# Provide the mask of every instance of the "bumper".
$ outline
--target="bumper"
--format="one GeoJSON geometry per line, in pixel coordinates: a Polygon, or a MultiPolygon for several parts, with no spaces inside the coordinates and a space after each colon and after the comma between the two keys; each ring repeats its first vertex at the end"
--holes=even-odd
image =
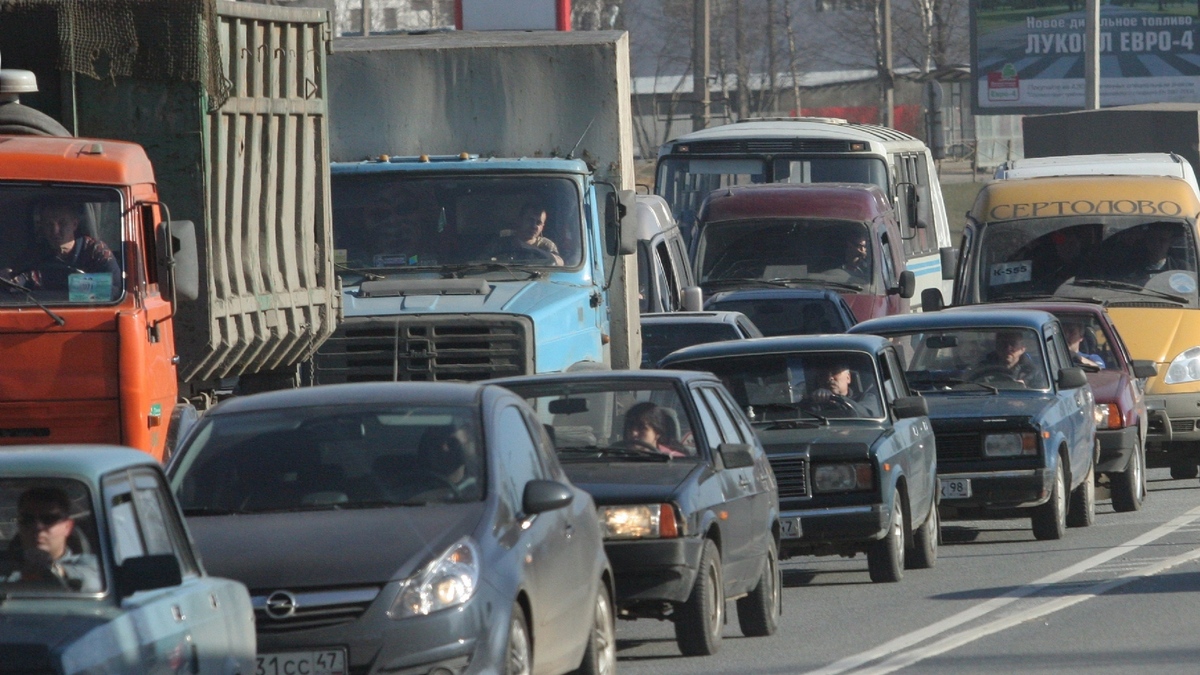
{"type": "Polygon", "coordinates": [[[1032,507],[1047,502],[1055,480],[1054,470],[1046,468],[1037,469],[965,473],[938,473],[938,479],[969,479],[971,483],[971,497],[952,499],[942,498],[940,505],[952,509],[956,508],[997,510],[1032,507]]]}
{"type": "Polygon", "coordinates": [[[783,554],[803,553],[820,546],[872,542],[884,536],[891,514],[890,509],[880,504],[786,511],[780,514],[781,519],[800,517],[802,536],[782,539],[780,544],[783,554]]]}
{"type": "Polygon", "coordinates": [[[703,546],[704,539],[695,537],[672,539],[633,541],[605,542],[605,549],[614,573],[618,605],[648,600],[657,601],[685,602],[689,596],[694,583],[703,546]]]}
{"type": "Polygon", "coordinates": [[[1136,446],[1138,429],[1135,425],[1121,429],[1105,430],[1098,430],[1096,436],[1100,443],[1100,457],[1096,467],[1096,473],[1124,472],[1136,446]]]}
{"type": "Polygon", "coordinates": [[[1157,446],[1173,442],[1200,441],[1200,392],[1184,393],[1146,396],[1148,419],[1147,446],[1157,446]]]}

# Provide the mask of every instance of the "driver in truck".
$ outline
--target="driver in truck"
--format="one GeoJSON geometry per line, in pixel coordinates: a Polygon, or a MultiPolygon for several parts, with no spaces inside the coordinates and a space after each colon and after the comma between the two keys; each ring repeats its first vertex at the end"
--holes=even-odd
{"type": "Polygon", "coordinates": [[[11,268],[0,269],[0,277],[30,290],[66,290],[68,274],[107,273],[112,274],[114,290],[119,286],[120,266],[109,248],[101,241],[81,231],[81,224],[87,219],[86,207],[83,203],[60,202],[45,202],[35,210],[34,229],[37,249],[29,256],[30,260],[21,270],[15,271],[11,268]]]}
{"type": "Polygon", "coordinates": [[[542,234],[545,228],[548,214],[546,209],[532,203],[526,203],[520,210],[516,223],[509,235],[501,237],[493,248],[492,257],[501,257],[510,255],[520,256],[523,251],[531,252],[539,258],[551,261],[554,266],[562,266],[564,262],[556,243],[542,234]]]}

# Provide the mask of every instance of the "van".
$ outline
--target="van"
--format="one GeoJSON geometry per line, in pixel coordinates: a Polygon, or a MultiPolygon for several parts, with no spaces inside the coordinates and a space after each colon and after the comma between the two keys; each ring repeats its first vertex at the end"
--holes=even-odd
{"type": "Polygon", "coordinates": [[[640,314],[681,311],[687,309],[694,311],[699,310],[701,302],[694,281],[683,236],[665,201],[657,195],[636,195],[639,304],[640,314]]]}
{"type": "Polygon", "coordinates": [[[996,170],[994,178],[1001,180],[1053,176],[1082,175],[1155,175],[1179,178],[1187,182],[1199,196],[1200,187],[1191,164],[1175,153],[1120,153],[1112,154],[1070,155],[1013,160],[1003,163],[996,170]]]}
{"type": "Polygon", "coordinates": [[[665,198],[690,244],[702,202],[714,190],[725,187],[765,183],[865,183],[877,185],[898,215],[902,257],[915,276],[917,293],[934,287],[948,293],[954,257],[943,198],[932,155],[923,141],[895,129],[832,118],[780,118],[772,119],[750,119],[685,134],[660,146],[654,191],[665,198]]]}
{"type": "Polygon", "coordinates": [[[968,217],[962,240],[953,300],[957,304],[1063,299],[1104,304],[1134,359],[1154,361],[1158,373],[1145,381],[1147,424],[1143,438],[1148,466],[1169,466],[1174,478],[1196,477],[1200,453],[1200,297],[1196,292],[1200,245],[1196,218],[1200,210],[1200,199],[1187,179],[1157,175],[1091,175],[1006,179],[984,184],[968,217]]]}
{"type": "Polygon", "coordinates": [[[910,311],[909,300],[917,287],[914,273],[906,268],[900,225],[888,197],[877,185],[856,183],[776,184],[735,186],[714,191],[703,204],[697,220],[694,271],[705,294],[742,288],[801,287],[830,289],[842,295],[858,321],[910,311]]]}

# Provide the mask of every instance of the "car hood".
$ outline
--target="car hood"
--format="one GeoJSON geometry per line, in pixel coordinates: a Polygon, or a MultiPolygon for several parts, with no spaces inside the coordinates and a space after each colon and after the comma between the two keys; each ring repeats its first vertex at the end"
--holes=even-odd
{"type": "Polygon", "coordinates": [[[587,291],[579,286],[552,280],[500,281],[473,278],[443,280],[446,288],[438,289],[427,284],[438,282],[427,279],[405,277],[370,283],[392,283],[405,295],[390,295],[383,292],[373,297],[362,297],[357,286],[344,291],[344,315],[348,317],[405,314],[451,313],[501,313],[531,316],[558,309],[555,305],[570,304],[587,291]],[[423,283],[420,293],[405,290],[405,281],[423,283]],[[475,289],[468,288],[474,282],[475,289]]]}
{"type": "Polygon", "coordinates": [[[1158,365],[1158,375],[1147,380],[1146,393],[1163,393],[1181,390],[1178,385],[1167,385],[1163,383],[1170,363],[1181,353],[1200,344],[1200,312],[1181,308],[1145,308],[1111,307],[1107,310],[1119,331],[1133,359],[1151,360],[1158,365]]]}
{"type": "Polygon", "coordinates": [[[576,486],[590,493],[597,505],[603,505],[669,501],[691,474],[701,471],[706,465],[692,461],[672,461],[668,462],[572,462],[563,464],[568,476],[576,486]]]}
{"type": "Polygon", "coordinates": [[[1087,379],[1092,388],[1097,403],[1113,403],[1117,402],[1125,385],[1126,380],[1122,371],[1114,369],[1109,369],[1087,374],[1087,379]]]}
{"type": "MultiPolygon", "coordinates": [[[[11,667],[10,659],[27,658],[32,661],[25,666],[28,672],[42,671],[51,672],[55,669],[47,663],[39,665],[31,660],[49,660],[51,653],[77,640],[96,628],[109,622],[115,614],[108,605],[103,605],[104,609],[97,611],[101,605],[94,601],[65,604],[60,601],[30,600],[9,600],[0,611],[0,660],[3,666],[11,667]]],[[[0,668],[0,672],[7,672],[7,668],[0,668]]],[[[17,672],[27,672],[18,668],[17,672]]]]}
{"type": "Polygon", "coordinates": [[[856,426],[832,424],[809,429],[769,429],[764,426],[757,428],[758,434],[766,450],[769,455],[806,452],[813,456],[819,456],[828,458],[839,457],[848,459],[869,458],[870,450],[886,429],[879,426],[856,426]]]}
{"type": "Polygon", "coordinates": [[[1027,394],[1015,395],[994,395],[973,392],[965,395],[943,394],[928,395],[924,397],[928,403],[930,420],[946,419],[1033,416],[1038,414],[1055,399],[1050,394],[1031,395],[1027,394]]]}
{"type": "Polygon", "coordinates": [[[242,581],[252,592],[284,588],[317,588],[336,585],[372,585],[403,577],[463,536],[474,532],[483,514],[485,502],[431,506],[191,517],[187,523],[201,554],[206,570],[213,575],[242,581]]]}

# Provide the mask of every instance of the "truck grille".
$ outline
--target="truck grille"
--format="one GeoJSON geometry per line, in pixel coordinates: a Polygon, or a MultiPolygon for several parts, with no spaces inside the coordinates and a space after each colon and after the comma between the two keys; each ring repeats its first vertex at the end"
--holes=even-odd
{"type": "Polygon", "coordinates": [[[1195,430],[1196,424],[1196,420],[1192,419],[1171,419],[1171,426],[1172,432],[1178,433],[1191,432],[1195,430]]]}
{"type": "Polygon", "coordinates": [[[330,627],[354,621],[364,613],[380,592],[378,587],[292,592],[273,591],[263,594],[255,594],[252,599],[258,633],[277,633],[330,627]]]}
{"type": "Polygon", "coordinates": [[[982,439],[980,433],[943,433],[935,435],[936,453],[938,461],[970,460],[982,458],[982,439]]]}
{"type": "Polygon", "coordinates": [[[807,467],[807,459],[803,457],[769,457],[770,463],[776,478],[780,499],[809,497],[807,467]]]}
{"type": "Polygon", "coordinates": [[[526,320],[509,317],[394,317],[348,318],[319,350],[314,360],[316,384],[374,381],[477,381],[532,372],[531,330],[526,320]]]}

